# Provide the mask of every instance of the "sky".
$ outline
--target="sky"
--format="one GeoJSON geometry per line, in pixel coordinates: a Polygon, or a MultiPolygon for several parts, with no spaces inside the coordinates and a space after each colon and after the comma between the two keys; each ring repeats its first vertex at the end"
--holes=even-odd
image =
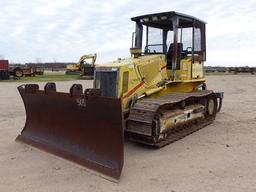
{"type": "Polygon", "coordinates": [[[207,60],[205,65],[214,66],[256,66],[256,29],[256,0],[210,0],[206,1],[198,0],[181,0],[177,1],[165,0],[150,0],[144,1],[132,0],[37,0],[0,0],[0,58],[4,58],[14,63],[37,62],[35,61],[48,62],[76,62],[82,54],[97,53],[98,56],[97,61],[98,64],[130,56],[129,49],[131,45],[131,41],[132,33],[135,28],[135,24],[129,18],[145,14],[169,11],[175,11],[195,16],[207,22],[206,34],[207,38],[207,60]]]}

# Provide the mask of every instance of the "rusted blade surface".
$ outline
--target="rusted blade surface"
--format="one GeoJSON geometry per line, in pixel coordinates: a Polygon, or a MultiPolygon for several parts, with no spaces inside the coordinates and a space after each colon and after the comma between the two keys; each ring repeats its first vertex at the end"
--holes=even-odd
{"type": "Polygon", "coordinates": [[[24,102],[27,117],[25,126],[21,133],[16,139],[72,161],[116,179],[119,179],[123,165],[123,145],[124,141],[123,136],[123,118],[120,99],[97,96],[85,96],[82,92],[81,86],[73,86],[73,91],[71,87],[71,93],[64,93],[56,92],[55,84],[47,84],[44,91],[38,89],[38,85],[34,84],[17,87],[24,102]]]}

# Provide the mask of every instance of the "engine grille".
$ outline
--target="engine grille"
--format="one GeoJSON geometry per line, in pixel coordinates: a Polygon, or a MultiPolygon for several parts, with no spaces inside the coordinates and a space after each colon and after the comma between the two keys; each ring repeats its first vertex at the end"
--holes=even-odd
{"type": "Polygon", "coordinates": [[[98,71],[96,72],[95,81],[95,88],[99,88],[101,90],[102,96],[114,97],[118,97],[118,88],[117,90],[118,82],[118,71],[98,71]]]}

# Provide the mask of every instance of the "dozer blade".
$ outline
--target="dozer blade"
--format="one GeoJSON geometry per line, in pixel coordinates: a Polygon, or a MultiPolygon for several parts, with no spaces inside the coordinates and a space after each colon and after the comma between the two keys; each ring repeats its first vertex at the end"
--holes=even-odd
{"type": "Polygon", "coordinates": [[[39,90],[38,84],[29,84],[18,87],[18,90],[24,102],[26,113],[26,124],[20,135],[15,139],[54,154],[77,163],[88,168],[119,180],[123,164],[124,153],[123,150],[124,146],[123,121],[123,117],[121,103],[121,99],[100,96],[99,90],[95,89],[88,89],[83,93],[81,84],[74,84],[71,88],[69,93],[56,92],[56,88],[54,83],[47,83],[44,90],[39,90]]]}

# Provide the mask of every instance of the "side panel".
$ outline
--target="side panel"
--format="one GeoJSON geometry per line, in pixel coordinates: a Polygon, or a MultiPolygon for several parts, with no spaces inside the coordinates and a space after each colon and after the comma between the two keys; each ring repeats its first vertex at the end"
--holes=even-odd
{"type": "Polygon", "coordinates": [[[192,64],[192,68],[191,67],[191,58],[186,58],[188,59],[182,59],[181,62],[180,66],[180,70],[177,70],[177,79],[175,80],[191,80],[191,76],[192,78],[193,79],[202,79],[204,78],[203,67],[203,62],[201,61],[196,61],[192,64]],[[192,70],[191,72],[191,68],[192,70]]]}
{"type": "Polygon", "coordinates": [[[188,59],[182,59],[180,65],[180,70],[177,70],[176,77],[178,78],[175,80],[190,80],[191,78],[191,58],[186,58],[188,59]]]}
{"type": "Polygon", "coordinates": [[[165,79],[167,79],[166,60],[165,55],[159,54],[155,54],[157,55],[150,55],[142,56],[138,58],[134,58],[131,62],[131,64],[121,66],[120,69],[120,78],[119,76],[120,82],[124,82],[123,81],[123,75],[126,71],[127,72],[129,73],[128,90],[124,92],[123,91],[123,84],[121,83],[119,85],[119,95],[123,100],[123,104],[124,108],[126,108],[131,100],[134,96],[135,95],[139,96],[143,94],[147,91],[158,88],[157,84],[164,80],[165,79]]]}
{"type": "Polygon", "coordinates": [[[203,63],[199,62],[195,62],[192,66],[192,78],[194,79],[198,79],[203,78],[204,75],[203,70],[203,63]]]}

